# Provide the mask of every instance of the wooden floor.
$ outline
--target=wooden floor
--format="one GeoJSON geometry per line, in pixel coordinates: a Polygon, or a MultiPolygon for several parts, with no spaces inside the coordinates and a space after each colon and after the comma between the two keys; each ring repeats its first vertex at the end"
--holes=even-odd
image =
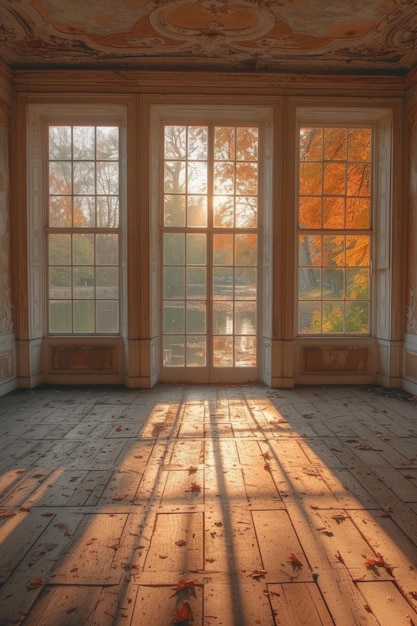
{"type": "Polygon", "coordinates": [[[168,626],[175,624],[198,626],[331,626],[417,626],[417,402],[412,396],[356,387],[326,387],[276,391],[261,386],[231,387],[159,386],[149,391],[101,388],[49,388],[16,392],[0,399],[0,624],[34,626],[168,626]]]}

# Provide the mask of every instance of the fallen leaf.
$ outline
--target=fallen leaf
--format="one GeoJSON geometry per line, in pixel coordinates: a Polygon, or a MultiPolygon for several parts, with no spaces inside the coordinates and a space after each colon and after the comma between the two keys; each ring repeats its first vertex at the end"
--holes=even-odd
{"type": "Polygon", "coordinates": [[[188,473],[191,474],[196,473],[198,468],[193,466],[190,466],[188,469],[188,473]]]}
{"type": "Polygon", "coordinates": [[[264,591],[263,589],[263,594],[268,597],[270,597],[275,596],[280,597],[281,594],[277,592],[271,590],[265,589],[264,591]]]}
{"type": "Polygon", "coordinates": [[[264,465],[264,469],[267,471],[271,471],[271,467],[269,463],[267,461],[264,465]]]}
{"type": "Polygon", "coordinates": [[[178,546],[181,547],[185,546],[187,542],[186,541],[181,539],[182,540],[178,540],[174,543],[178,546]]]}
{"type": "Polygon", "coordinates": [[[34,589],[39,587],[43,585],[45,580],[39,577],[38,578],[34,578],[28,581],[26,585],[27,588],[30,589],[34,589]]]}
{"type": "Polygon", "coordinates": [[[393,512],[393,508],[389,506],[389,507],[386,508],[382,513],[378,515],[378,517],[383,518],[388,518],[390,517],[392,512],[393,512]]]}
{"type": "Polygon", "coordinates": [[[4,513],[0,513],[0,518],[10,518],[15,516],[17,514],[13,512],[6,512],[4,513]]]}
{"type": "Polygon", "coordinates": [[[194,482],[192,482],[191,485],[191,491],[194,492],[200,492],[202,488],[201,487],[200,485],[194,482]]]}
{"type": "Polygon", "coordinates": [[[263,454],[264,459],[269,460],[270,458],[270,453],[267,451],[264,453],[263,454]]]}
{"type": "Polygon", "coordinates": [[[118,426],[115,430],[116,432],[120,432],[122,431],[122,427],[120,426],[118,426]]]}
{"type": "Polygon", "coordinates": [[[291,564],[294,570],[298,570],[297,571],[301,569],[303,564],[302,563],[300,559],[293,553],[292,552],[287,562],[291,564]]]}
{"type": "Polygon", "coordinates": [[[28,512],[32,509],[30,508],[32,507],[24,505],[19,508],[20,511],[24,512],[28,512]]]}
{"type": "Polygon", "coordinates": [[[176,608],[173,614],[173,619],[172,624],[177,624],[191,620],[193,615],[191,608],[187,601],[183,603],[180,607],[176,608]]]}

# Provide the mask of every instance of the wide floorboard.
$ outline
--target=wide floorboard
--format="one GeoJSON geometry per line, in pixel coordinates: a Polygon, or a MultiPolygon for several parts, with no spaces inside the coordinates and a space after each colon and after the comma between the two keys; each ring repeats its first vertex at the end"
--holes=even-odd
{"type": "Polygon", "coordinates": [[[274,391],[263,386],[187,386],[159,385],[150,391],[102,387],[55,387],[18,391],[0,398],[0,625],[36,626],[254,626],[417,626],[417,401],[409,394],[372,387],[316,387],[274,391]]]}

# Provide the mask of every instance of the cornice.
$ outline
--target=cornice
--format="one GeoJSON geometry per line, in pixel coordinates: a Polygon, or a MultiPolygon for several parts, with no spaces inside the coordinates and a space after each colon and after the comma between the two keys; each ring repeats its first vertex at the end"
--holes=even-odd
{"type": "Polygon", "coordinates": [[[114,93],[150,94],[231,95],[279,96],[284,95],[306,95],[312,93],[319,95],[337,95],[375,97],[403,97],[406,86],[402,76],[383,76],[363,75],[357,76],[266,73],[192,72],[167,71],[107,70],[73,70],[17,70],[14,75],[14,87],[17,92],[36,93],[114,93]]]}

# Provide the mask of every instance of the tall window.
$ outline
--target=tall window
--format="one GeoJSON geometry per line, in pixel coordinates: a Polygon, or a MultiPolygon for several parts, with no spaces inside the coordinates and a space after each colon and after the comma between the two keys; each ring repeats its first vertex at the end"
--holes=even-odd
{"type": "Polygon", "coordinates": [[[48,130],[48,214],[47,227],[48,259],[48,327],[51,334],[114,334],[119,332],[119,182],[120,175],[119,158],[119,130],[118,126],[72,125],[49,125],[48,130]]]}
{"type": "Polygon", "coordinates": [[[163,364],[167,367],[253,368],[257,366],[257,316],[258,208],[258,157],[259,129],[255,126],[207,126],[165,125],[164,130],[164,204],[163,229],[163,364]]]}
{"type": "Polygon", "coordinates": [[[370,292],[372,192],[372,127],[327,127],[323,126],[300,127],[299,132],[298,236],[298,333],[304,335],[370,335],[370,292]]]}

